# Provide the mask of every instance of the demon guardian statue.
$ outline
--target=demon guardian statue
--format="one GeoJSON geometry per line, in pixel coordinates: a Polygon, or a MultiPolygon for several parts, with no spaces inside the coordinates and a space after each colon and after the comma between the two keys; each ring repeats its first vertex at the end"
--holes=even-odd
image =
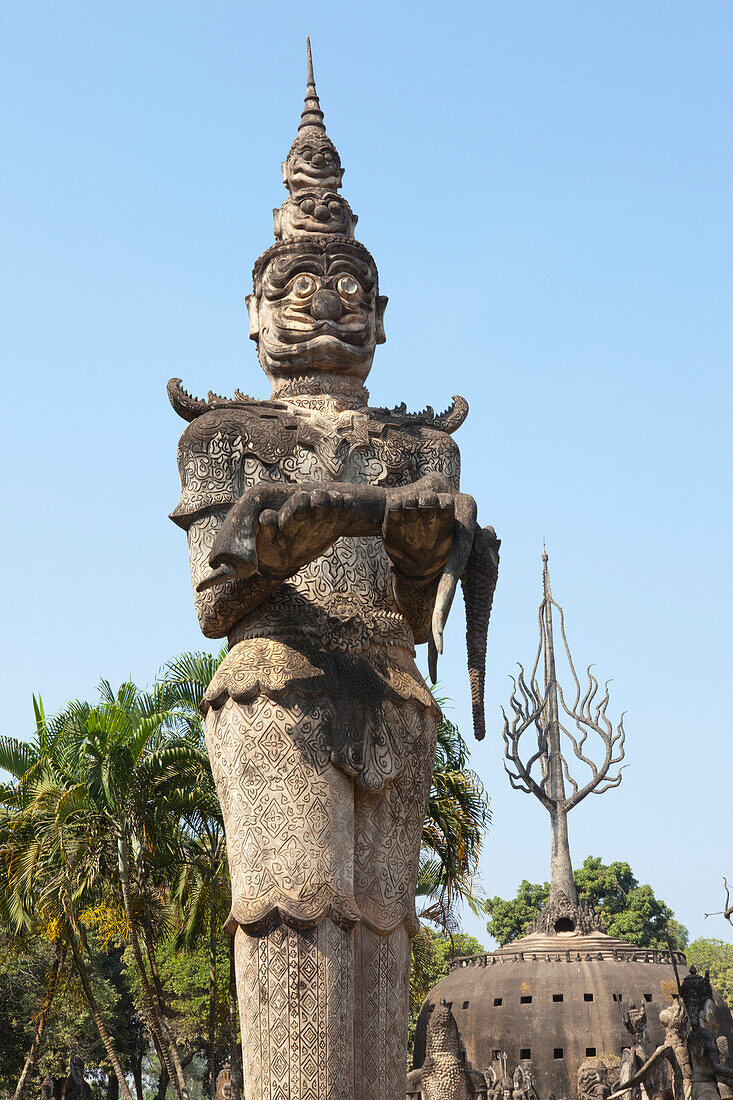
{"type": "Polygon", "coordinates": [[[475,501],[459,491],[459,452],[450,435],[466,417],[467,405],[461,398],[443,415],[370,408],[365,384],[376,345],[384,341],[384,308],[373,258],[352,234],[357,219],[339,192],[343,168],[326,131],[314,84],[309,50],[308,88],[299,131],[282,169],[289,195],[275,216],[275,242],[254,265],[254,292],[248,299],[251,335],[272,388],[272,400],[191,398],[174,379],[168,390],[174,409],[189,422],[178,446],[182,496],[171,518],[187,532],[197,614],[206,637],[228,637],[230,652],[211,682],[204,700],[206,738],[225,822],[232,894],[229,930],[235,935],[246,1100],[396,1100],[404,1096],[410,941],[417,929],[414,900],[418,856],[439,712],[414,662],[414,644],[428,642],[433,670],[456,585],[462,579],[468,612],[469,661],[477,732],[482,733],[483,668],[487,625],[499,559],[494,531],[477,527],[475,501]]]}

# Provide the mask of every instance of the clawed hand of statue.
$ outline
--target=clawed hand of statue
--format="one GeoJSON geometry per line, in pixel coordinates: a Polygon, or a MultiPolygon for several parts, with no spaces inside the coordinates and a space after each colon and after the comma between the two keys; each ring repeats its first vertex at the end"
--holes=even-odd
{"type": "Polygon", "coordinates": [[[213,573],[198,585],[200,591],[235,578],[247,579],[256,573],[280,583],[326,551],[338,538],[381,535],[397,572],[412,580],[429,582],[440,576],[433,616],[431,646],[431,665],[442,650],[443,632],[456,588],[468,560],[476,529],[476,504],[472,497],[456,491],[445,476],[432,473],[406,486],[388,488],[367,484],[338,483],[262,484],[248,489],[229,512],[217,536],[209,560],[213,573]]]}

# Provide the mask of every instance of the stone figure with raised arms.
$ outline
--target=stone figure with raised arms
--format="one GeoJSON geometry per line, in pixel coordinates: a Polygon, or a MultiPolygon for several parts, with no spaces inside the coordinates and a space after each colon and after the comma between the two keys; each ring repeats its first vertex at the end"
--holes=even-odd
{"type": "Polygon", "coordinates": [[[275,243],[254,264],[254,292],[247,299],[251,336],[272,389],[272,399],[190,397],[175,378],[169,385],[170,402],[188,423],[177,454],[183,494],[171,518],[187,532],[196,611],[206,637],[228,637],[229,652],[206,692],[204,704],[206,738],[225,822],[233,897],[228,926],[235,944],[246,1100],[396,1100],[404,1095],[410,942],[417,929],[414,898],[422,825],[430,783],[439,710],[415,664],[415,645],[428,642],[431,672],[442,649],[443,629],[459,580],[466,600],[470,676],[476,732],[483,735],[483,681],[487,627],[498,566],[498,542],[492,529],[477,525],[475,501],[459,489],[459,452],[450,434],[466,419],[467,403],[458,397],[444,414],[369,407],[365,384],[376,345],[383,342],[386,299],[379,293],[377,268],[367,249],[353,237],[356,217],[339,193],[343,172],[338,153],[327,135],[313,77],[309,47],[307,92],[298,134],[282,167],[288,197],[275,215],[275,243]]]}

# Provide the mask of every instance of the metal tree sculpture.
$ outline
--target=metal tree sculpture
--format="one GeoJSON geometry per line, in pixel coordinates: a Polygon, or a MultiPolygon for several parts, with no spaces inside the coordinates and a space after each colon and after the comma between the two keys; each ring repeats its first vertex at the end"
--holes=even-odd
{"type": "Polygon", "coordinates": [[[606,714],[609,701],[608,681],[602,698],[598,702],[599,685],[589,666],[587,670],[588,684],[584,691],[576,674],[565,633],[563,611],[551,595],[547,554],[543,553],[543,599],[539,609],[540,642],[528,684],[522,664],[510,701],[513,717],[511,722],[504,711],[505,768],[513,788],[535,796],[549,812],[552,832],[550,904],[559,901],[561,893],[575,907],[578,903],[569,848],[567,814],[590,793],[601,794],[621,783],[622,768],[615,767],[623,761],[625,735],[622,715],[616,728],[606,714]],[[552,617],[552,606],[559,610],[562,639],[575,686],[575,699],[569,707],[556,677],[552,617]],[[567,751],[571,747],[574,757],[589,769],[590,775],[585,782],[579,782],[570,772],[567,751]],[[536,750],[524,761],[521,755],[520,739],[533,726],[536,733],[536,750]],[[604,759],[598,765],[587,751],[586,742],[593,733],[599,738],[604,759]],[[542,654],[544,658],[544,691],[537,682],[537,672],[542,654]],[[577,735],[560,719],[566,714],[577,729],[577,735]],[[566,795],[566,781],[572,792],[566,795]]]}

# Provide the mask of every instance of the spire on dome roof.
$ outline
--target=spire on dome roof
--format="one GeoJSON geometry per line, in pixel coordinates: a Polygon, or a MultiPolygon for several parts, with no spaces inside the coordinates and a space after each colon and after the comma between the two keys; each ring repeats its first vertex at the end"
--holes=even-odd
{"type": "Polygon", "coordinates": [[[588,687],[582,688],[574,667],[565,632],[563,611],[551,594],[547,551],[543,548],[542,563],[543,598],[539,610],[540,642],[528,681],[521,665],[510,702],[512,721],[504,714],[505,767],[513,787],[537,798],[551,815],[551,854],[550,897],[534,925],[548,931],[577,931],[586,920],[585,907],[578,904],[570,854],[567,817],[570,811],[590,793],[601,793],[620,784],[623,771],[617,767],[624,758],[624,740],[623,715],[615,730],[606,713],[609,700],[608,685],[599,700],[599,685],[589,666],[587,670],[588,687]],[[561,636],[576,695],[569,706],[556,676],[552,606],[559,612],[561,636]],[[536,752],[530,747],[526,752],[520,738],[533,727],[536,738],[536,752]],[[571,774],[569,764],[573,759],[591,772],[578,778],[571,774]],[[600,764],[593,761],[590,736],[598,737],[600,764]],[[540,686],[536,678],[542,656],[545,682],[540,686]]]}

